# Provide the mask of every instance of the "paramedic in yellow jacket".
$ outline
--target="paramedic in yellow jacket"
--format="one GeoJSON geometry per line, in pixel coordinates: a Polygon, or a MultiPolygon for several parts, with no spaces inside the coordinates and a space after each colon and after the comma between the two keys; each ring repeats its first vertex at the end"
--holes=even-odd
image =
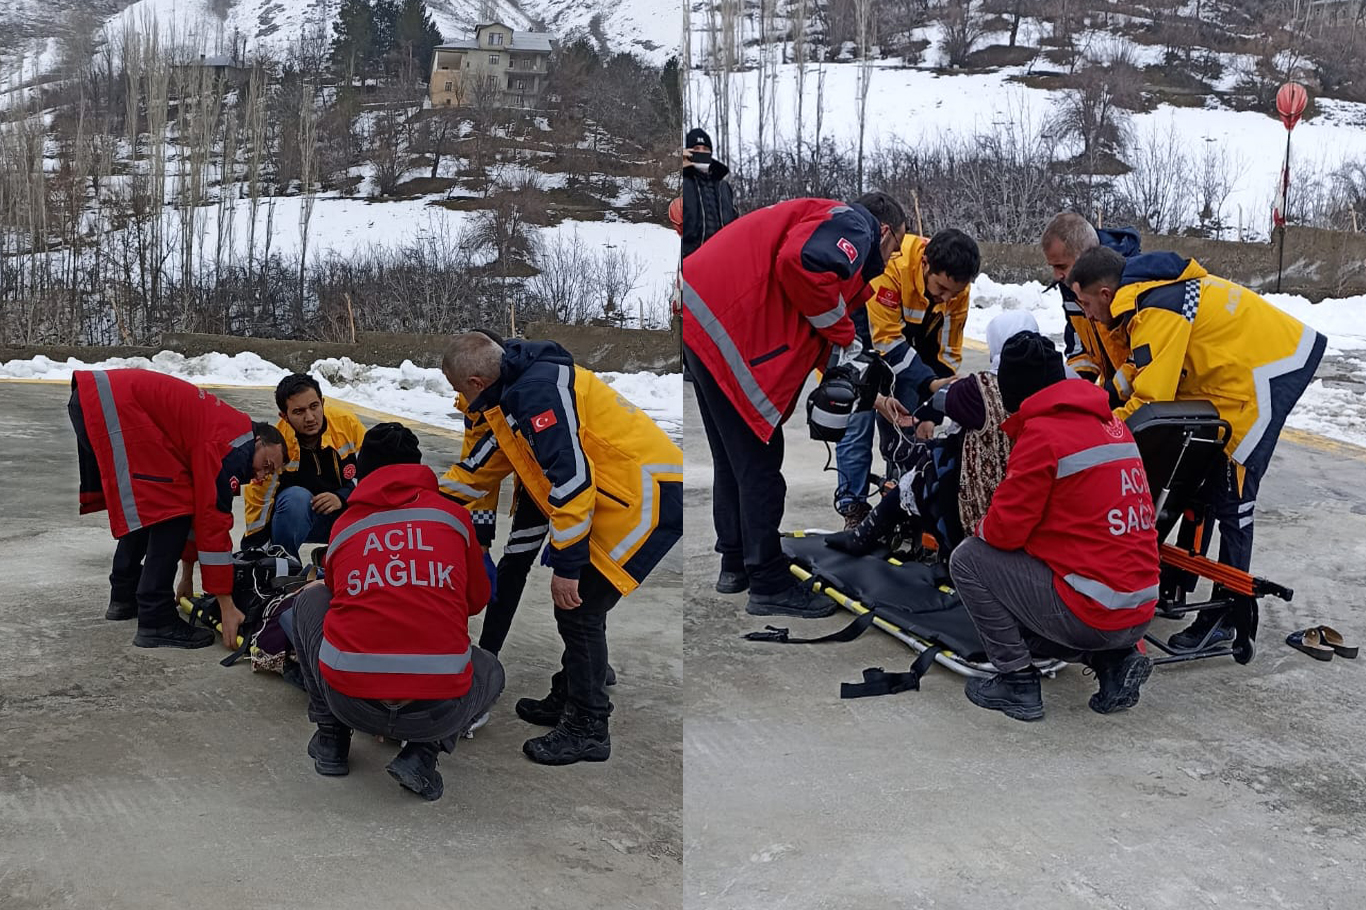
{"type": "Polygon", "coordinates": [[[446,473],[442,491],[472,503],[488,503],[490,494],[510,473],[516,476],[520,490],[548,520],[550,543],[545,559],[553,571],[550,594],[564,648],[561,671],[552,678],[550,694],[542,699],[521,698],[515,707],[519,716],[531,723],[555,727],[549,734],[526,741],[523,751],[537,763],[552,764],[606,760],[610,754],[608,726],[606,614],[619,599],[640,585],[682,534],[682,452],[655,423],[588,370],[576,366],[568,352],[555,343],[510,340],[501,345],[485,333],[473,332],[455,337],[443,357],[443,373],[468,404],[469,427],[473,428],[464,459],[446,473]]]}
{"type": "Polygon", "coordinates": [[[275,424],[285,439],[286,462],[281,471],[243,489],[246,530],[242,542],[243,547],[275,543],[297,557],[302,543],[326,543],[336,517],[341,513],[356,482],[357,454],[366,429],[351,411],[333,401],[324,401],[318,381],[307,374],[290,374],[277,385],[275,396],[281,419],[275,424]]]}
{"type": "MultiPolygon", "coordinates": [[[[1326,348],[1326,337],[1275,307],[1250,289],[1210,275],[1196,261],[1170,253],[1149,253],[1126,260],[1117,252],[1100,246],[1080,256],[1067,279],[1088,315],[1101,325],[1127,334],[1133,376],[1131,395],[1114,413],[1126,419],[1149,401],[1208,400],[1232,428],[1229,471],[1215,502],[1220,535],[1220,562],[1246,571],[1250,568],[1256,495],[1285,420],[1311,381],[1326,348]]],[[[1214,629],[1214,643],[1234,636],[1214,611],[1201,611],[1192,627],[1171,637],[1169,644],[1180,649],[1194,648],[1214,629]]]]}

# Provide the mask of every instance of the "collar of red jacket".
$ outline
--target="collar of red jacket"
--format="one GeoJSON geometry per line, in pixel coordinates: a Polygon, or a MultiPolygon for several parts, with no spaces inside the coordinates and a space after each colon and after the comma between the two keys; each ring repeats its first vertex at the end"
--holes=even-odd
{"type": "Polygon", "coordinates": [[[1112,420],[1113,414],[1109,406],[1108,394],[1092,383],[1079,379],[1065,379],[1045,388],[1026,399],[1018,412],[1002,422],[1002,430],[1013,440],[1017,438],[1026,423],[1033,418],[1046,415],[1058,415],[1070,412],[1089,415],[1103,421],[1112,420]]]}
{"type": "Polygon", "coordinates": [[[354,510],[358,504],[381,509],[391,508],[411,503],[419,493],[425,490],[436,492],[438,488],[437,479],[431,468],[420,464],[395,464],[378,468],[362,478],[348,499],[348,511],[354,510]]]}

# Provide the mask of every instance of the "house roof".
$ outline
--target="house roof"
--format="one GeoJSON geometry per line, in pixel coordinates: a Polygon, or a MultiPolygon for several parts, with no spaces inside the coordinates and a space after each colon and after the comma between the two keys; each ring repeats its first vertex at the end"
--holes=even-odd
{"type": "MultiPolygon", "coordinates": [[[[552,49],[551,43],[554,39],[553,34],[548,32],[513,31],[512,42],[503,48],[510,51],[540,52],[549,53],[552,49]]],[[[494,23],[487,23],[476,26],[476,39],[462,39],[441,44],[435,49],[440,50],[481,50],[477,37],[480,31],[494,23]]]]}
{"type": "Polygon", "coordinates": [[[201,54],[198,59],[189,61],[189,65],[195,65],[207,67],[221,67],[234,66],[235,64],[232,58],[227,55],[205,55],[201,54]]]}

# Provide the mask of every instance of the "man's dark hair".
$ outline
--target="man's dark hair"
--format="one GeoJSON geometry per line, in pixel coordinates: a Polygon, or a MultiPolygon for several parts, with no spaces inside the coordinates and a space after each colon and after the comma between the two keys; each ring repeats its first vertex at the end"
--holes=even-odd
{"type": "Polygon", "coordinates": [[[929,241],[923,254],[930,274],[943,274],[957,282],[969,282],[975,279],[979,273],[981,260],[978,245],[972,237],[960,230],[949,228],[937,232],[929,241]]]}
{"type": "Polygon", "coordinates": [[[254,435],[259,442],[263,444],[284,446],[285,442],[283,435],[274,425],[264,422],[253,421],[252,427],[254,435]]]}
{"type": "Polygon", "coordinates": [[[278,409],[281,413],[285,412],[288,399],[304,391],[311,389],[317,394],[320,400],[323,398],[319,383],[310,375],[302,373],[295,373],[287,376],[279,382],[275,391],[275,398],[278,409]]]}
{"type": "Polygon", "coordinates": [[[894,230],[906,228],[907,223],[906,214],[904,208],[897,200],[887,193],[879,191],[865,193],[854,202],[865,208],[877,219],[880,224],[886,225],[894,230]]]}
{"type": "Polygon", "coordinates": [[[1089,288],[1099,283],[1103,283],[1112,288],[1117,288],[1121,281],[1126,262],[1122,254],[1103,246],[1097,246],[1083,253],[1076,261],[1066,280],[1068,287],[1078,285],[1084,288],[1089,288]]]}

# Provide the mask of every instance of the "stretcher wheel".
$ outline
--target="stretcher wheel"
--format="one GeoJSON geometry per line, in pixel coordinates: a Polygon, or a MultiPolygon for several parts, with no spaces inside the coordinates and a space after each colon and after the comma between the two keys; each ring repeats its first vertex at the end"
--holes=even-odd
{"type": "Polygon", "coordinates": [[[1251,662],[1255,655],[1255,643],[1252,639],[1248,639],[1242,642],[1235,642],[1231,650],[1232,655],[1237,663],[1241,665],[1245,665],[1251,662]]]}

